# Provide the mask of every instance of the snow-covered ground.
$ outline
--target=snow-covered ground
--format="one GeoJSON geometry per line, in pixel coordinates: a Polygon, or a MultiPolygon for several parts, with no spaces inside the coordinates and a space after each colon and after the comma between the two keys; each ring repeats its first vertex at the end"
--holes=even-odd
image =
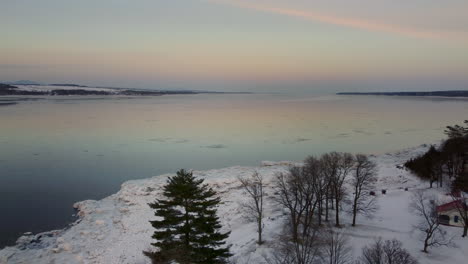
{"type": "Polygon", "coordinates": [[[49,92],[55,90],[82,90],[95,91],[99,91],[111,93],[118,93],[118,89],[106,88],[88,87],[70,86],[48,85],[15,85],[18,89],[19,90],[23,91],[38,92],[49,92]]]}
{"type": "MultiPolygon", "coordinates": [[[[118,193],[98,201],[91,200],[80,202],[75,205],[79,211],[80,220],[68,229],[21,237],[17,246],[0,250],[0,263],[150,263],[141,251],[150,249],[151,237],[154,230],[148,221],[153,219],[153,211],[146,205],[161,194],[162,187],[170,173],[147,179],[125,182],[118,193]]],[[[194,175],[205,179],[219,194],[223,203],[218,210],[224,231],[232,231],[227,242],[232,245],[231,250],[234,254],[232,261],[238,263],[266,263],[264,256],[270,255],[272,246],[277,243],[281,227],[287,217],[273,199],[274,192],[273,187],[275,173],[287,172],[290,162],[263,162],[260,167],[234,167],[205,171],[194,171],[194,175]],[[267,184],[266,214],[264,233],[265,244],[258,246],[256,242],[256,233],[255,224],[246,220],[241,204],[247,198],[236,177],[249,177],[255,170],[262,175],[267,184]]],[[[419,239],[419,234],[413,226],[418,222],[418,218],[409,208],[412,193],[418,189],[426,189],[429,185],[422,182],[408,172],[397,167],[409,158],[422,153],[428,149],[426,145],[393,153],[389,153],[372,157],[378,164],[379,173],[378,190],[387,189],[387,195],[378,193],[378,202],[380,208],[373,219],[358,218],[358,226],[350,227],[350,216],[343,214],[342,222],[345,226],[340,230],[349,235],[350,244],[353,248],[354,258],[358,257],[363,246],[372,242],[374,238],[390,239],[395,238],[403,242],[404,247],[421,263],[467,263],[468,255],[468,238],[461,238],[461,228],[451,227],[442,227],[455,236],[455,247],[430,249],[430,254],[421,253],[422,245],[419,239]]],[[[443,190],[429,190],[427,191],[443,196],[443,190]]]]}

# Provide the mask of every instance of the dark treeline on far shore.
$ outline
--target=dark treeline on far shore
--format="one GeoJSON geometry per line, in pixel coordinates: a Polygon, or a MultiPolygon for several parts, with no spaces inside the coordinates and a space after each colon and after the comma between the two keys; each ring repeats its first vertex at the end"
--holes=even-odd
{"type": "Polygon", "coordinates": [[[468,90],[454,90],[450,91],[440,91],[418,92],[342,92],[336,94],[338,95],[373,95],[394,96],[429,96],[450,97],[468,97],[468,90]]]}
{"type": "Polygon", "coordinates": [[[26,90],[22,90],[15,86],[6,84],[0,84],[0,95],[27,95],[54,96],[77,95],[115,95],[138,96],[156,96],[172,94],[196,94],[199,92],[191,91],[157,91],[147,90],[125,89],[114,89],[111,91],[91,89],[82,89],[87,88],[86,86],[72,85],[62,85],[56,84],[50,86],[64,86],[77,87],[77,89],[57,89],[40,91],[38,90],[32,91],[26,90]]]}
{"type": "MultiPolygon", "coordinates": [[[[58,87],[53,89],[36,90],[23,90],[14,85],[4,83],[0,83],[0,96],[5,96],[9,95],[18,96],[58,96],[81,95],[97,95],[101,96],[112,95],[137,96],[157,96],[166,95],[189,94],[250,94],[250,92],[227,92],[209,91],[187,90],[156,90],[144,89],[124,88],[87,86],[75,84],[50,84],[46,86],[58,87]],[[71,87],[73,88],[62,89],[59,87],[71,87]]],[[[36,86],[45,86],[38,84],[30,84],[36,86]]]]}

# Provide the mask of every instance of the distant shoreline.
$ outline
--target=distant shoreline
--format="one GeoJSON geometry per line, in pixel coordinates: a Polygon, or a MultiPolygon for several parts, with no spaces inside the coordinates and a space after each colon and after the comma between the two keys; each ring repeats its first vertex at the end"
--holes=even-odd
{"type": "Polygon", "coordinates": [[[451,91],[440,91],[418,92],[343,92],[335,93],[338,95],[366,95],[387,96],[420,96],[441,97],[468,97],[468,90],[455,90],[451,91]]]}
{"type": "Polygon", "coordinates": [[[207,91],[185,90],[153,90],[129,88],[92,87],[74,84],[61,84],[39,85],[13,85],[0,83],[0,96],[76,96],[90,95],[107,96],[113,96],[117,95],[130,96],[157,96],[168,95],[191,94],[251,94],[248,92],[227,92],[207,91]]]}

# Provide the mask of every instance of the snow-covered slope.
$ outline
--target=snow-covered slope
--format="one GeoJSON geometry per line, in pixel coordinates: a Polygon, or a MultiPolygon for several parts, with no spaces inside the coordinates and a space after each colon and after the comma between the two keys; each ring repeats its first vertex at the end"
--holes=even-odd
{"type": "MultiPolygon", "coordinates": [[[[168,174],[147,179],[125,182],[119,192],[99,201],[83,201],[75,205],[79,211],[80,220],[68,229],[48,232],[36,235],[27,235],[20,238],[17,246],[0,250],[0,263],[149,263],[148,259],[141,252],[150,248],[152,228],[148,221],[153,218],[153,212],[147,204],[160,195],[168,174]]],[[[273,200],[273,183],[275,174],[288,171],[289,162],[263,162],[260,167],[234,167],[205,171],[194,171],[194,175],[205,179],[219,194],[223,203],[218,210],[225,231],[231,231],[228,243],[232,245],[231,250],[234,254],[232,261],[238,263],[266,263],[264,258],[270,254],[272,245],[277,243],[282,224],[286,219],[284,212],[273,200]],[[255,224],[246,220],[240,204],[247,199],[236,177],[250,176],[255,170],[263,176],[267,184],[266,214],[264,233],[265,244],[257,246],[255,224]]],[[[418,232],[412,227],[419,220],[409,209],[411,193],[418,189],[427,188],[428,183],[422,183],[408,172],[397,167],[410,157],[420,154],[427,150],[427,146],[372,157],[377,161],[379,170],[378,190],[387,189],[387,195],[378,194],[378,201],[380,208],[373,219],[358,218],[358,226],[350,227],[350,217],[343,214],[343,232],[349,235],[355,258],[360,255],[361,248],[370,243],[377,237],[388,239],[395,238],[401,240],[405,248],[422,263],[465,263],[468,258],[468,239],[461,239],[461,228],[443,227],[455,236],[456,248],[437,248],[426,254],[421,252],[422,244],[419,240],[418,232]]],[[[440,194],[443,190],[430,190],[440,194]]]]}

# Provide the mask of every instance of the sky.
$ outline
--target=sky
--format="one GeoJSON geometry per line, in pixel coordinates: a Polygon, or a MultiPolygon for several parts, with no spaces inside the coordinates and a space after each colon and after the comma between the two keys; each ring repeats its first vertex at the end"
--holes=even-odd
{"type": "Polygon", "coordinates": [[[468,0],[352,0],[162,0],[0,0],[0,80],[9,81],[26,79],[46,83],[68,82],[90,85],[160,89],[200,89],[224,91],[311,92],[468,89],[468,0]]]}

